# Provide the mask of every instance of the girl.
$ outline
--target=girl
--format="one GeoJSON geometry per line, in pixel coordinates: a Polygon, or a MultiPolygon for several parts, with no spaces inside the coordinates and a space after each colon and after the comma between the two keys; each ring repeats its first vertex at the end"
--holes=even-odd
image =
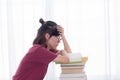
{"type": "Polygon", "coordinates": [[[53,62],[66,63],[64,64],[69,63],[69,56],[68,58],[67,53],[71,53],[71,50],[67,41],[65,37],[63,28],[55,23],[56,22],[50,21],[46,21],[46,22],[42,19],[41,19],[38,21],[42,24],[41,26],[38,30],[37,36],[36,37],[33,42],[33,46],[31,47],[27,53],[23,58],[14,76],[13,75],[13,80],[43,80],[46,74],[49,63],[53,61],[53,62]],[[64,48],[64,50],[56,50],[59,43],[61,39],[63,40],[64,48]]]}

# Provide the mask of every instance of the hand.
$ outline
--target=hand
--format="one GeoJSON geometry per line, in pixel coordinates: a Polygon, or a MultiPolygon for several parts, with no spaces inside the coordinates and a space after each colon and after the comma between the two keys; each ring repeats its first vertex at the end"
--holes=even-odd
{"type": "Polygon", "coordinates": [[[58,25],[57,30],[58,30],[60,35],[62,36],[60,37],[64,36],[64,28],[62,26],[58,25]]]}
{"type": "Polygon", "coordinates": [[[66,55],[68,53],[64,50],[60,50],[56,53],[59,55],[66,55]]]}

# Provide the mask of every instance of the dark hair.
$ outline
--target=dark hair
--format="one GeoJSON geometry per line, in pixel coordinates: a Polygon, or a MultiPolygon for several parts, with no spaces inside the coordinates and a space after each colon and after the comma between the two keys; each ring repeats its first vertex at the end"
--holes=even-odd
{"type": "Polygon", "coordinates": [[[50,38],[52,36],[59,36],[59,32],[57,30],[57,24],[55,22],[51,21],[45,21],[41,18],[39,21],[41,24],[41,26],[38,30],[37,36],[36,37],[33,42],[33,44],[37,44],[42,45],[45,47],[47,47],[46,42],[45,34],[47,33],[50,34],[50,38]]]}

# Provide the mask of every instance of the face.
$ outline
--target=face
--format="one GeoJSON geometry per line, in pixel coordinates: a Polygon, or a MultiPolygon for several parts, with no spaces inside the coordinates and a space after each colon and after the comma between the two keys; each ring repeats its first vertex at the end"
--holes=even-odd
{"type": "Polygon", "coordinates": [[[56,49],[60,41],[60,36],[51,36],[47,41],[48,50],[49,49],[56,49]]]}

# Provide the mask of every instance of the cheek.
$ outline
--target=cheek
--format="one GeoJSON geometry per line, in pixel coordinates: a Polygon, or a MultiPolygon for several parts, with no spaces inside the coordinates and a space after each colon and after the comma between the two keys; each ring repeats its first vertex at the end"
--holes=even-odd
{"type": "Polygon", "coordinates": [[[51,37],[48,42],[48,44],[52,45],[57,42],[53,39],[51,37]]]}
{"type": "Polygon", "coordinates": [[[53,46],[56,46],[58,44],[58,40],[53,38],[54,39],[51,39],[49,43],[53,46]]]}
{"type": "Polygon", "coordinates": [[[51,40],[51,44],[53,45],[57,44],[57,40],[51,40]]]}

